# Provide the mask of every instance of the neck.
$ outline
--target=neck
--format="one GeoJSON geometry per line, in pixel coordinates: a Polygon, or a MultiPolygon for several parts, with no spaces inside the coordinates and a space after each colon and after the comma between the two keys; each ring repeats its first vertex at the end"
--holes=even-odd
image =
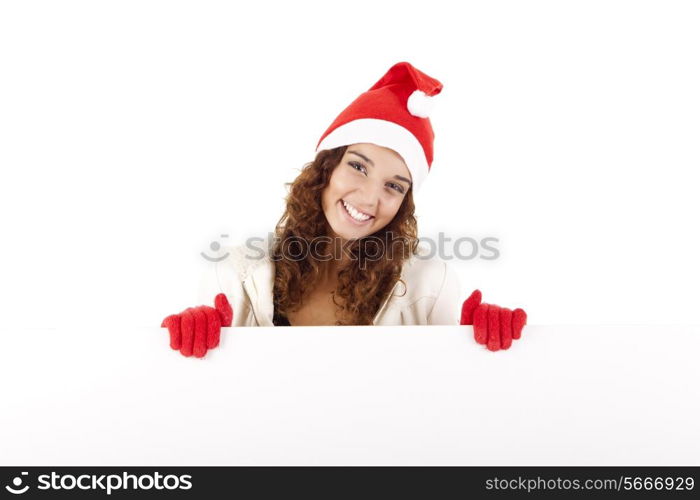
{"type": "Polygon", "coordinates": [[[332,255],[331,259],[324,261],[320,261],[320,282],[328,285],[336,285],[339,271],[350,264],[351,260],[349,256],[344,253],[342,248],[346,241],[339,238],[332,238],[334,248],[327,248],[325,252],[326,255],[332,255]]]}

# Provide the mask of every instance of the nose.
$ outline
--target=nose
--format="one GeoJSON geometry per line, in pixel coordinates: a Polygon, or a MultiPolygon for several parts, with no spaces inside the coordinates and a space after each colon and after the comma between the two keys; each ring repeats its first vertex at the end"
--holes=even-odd
{"type": "Polygon", "coordinates": [[[362,195],[358,203],[362,203],[357,208],[365,212],[376,215],[378,205],[382,192],[383,187],[381,184],[372,182],[365,182],[361,191],[362,195]]]}

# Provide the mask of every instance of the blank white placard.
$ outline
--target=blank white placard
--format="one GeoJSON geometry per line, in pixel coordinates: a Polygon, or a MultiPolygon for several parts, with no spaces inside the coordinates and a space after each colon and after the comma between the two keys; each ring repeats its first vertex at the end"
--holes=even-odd
{"type": "Polygon", "coordinates": [[[166,330],[158,328],[29,329],[0,331],[4,346],[1,352],[0,465],[233,465],[238,464],[575,465],[700,465],[699,347],[700,327],[626,327],[528,326],[510,350],[494,353],[475,343],[471,327],[379,327],[243,328],[223,330],[221,346],[202,359],[186,358],[169,348],[166,330]]]}

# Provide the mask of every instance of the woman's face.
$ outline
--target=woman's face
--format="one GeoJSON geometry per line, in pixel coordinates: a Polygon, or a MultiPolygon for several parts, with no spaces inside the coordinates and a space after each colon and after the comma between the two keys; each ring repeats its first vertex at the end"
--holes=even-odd
{"type": "Polygon", "coordinates": [[[330,236],[339,236],[344,239],[352,239],[365,237],[383,228],[393,220],[411,185],[411,178],[408,168],[400,155],[391,149],[368,143],[361,143],[348,146],[342,159],[331,175],[329,183],[322,193],[322,207],[326,218],[333,232],[330,236]]]}

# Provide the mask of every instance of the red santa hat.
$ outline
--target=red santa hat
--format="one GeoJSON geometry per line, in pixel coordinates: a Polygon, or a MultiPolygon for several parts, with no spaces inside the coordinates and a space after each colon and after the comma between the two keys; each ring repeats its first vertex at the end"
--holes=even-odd
{"type": "Polygon", "coordinates": [[[433,104],[433,99],[442,89],[442,83],[420,71],[407,62],[399,62],[390,68],[383,77],[342,111],[320,138],[316,151],[359,143],[371,143],[392,149],[400,155],[410,171],[414,192],[419,188],[429,172],[433,158],[434,133],[428,116],[433,104]]]}

